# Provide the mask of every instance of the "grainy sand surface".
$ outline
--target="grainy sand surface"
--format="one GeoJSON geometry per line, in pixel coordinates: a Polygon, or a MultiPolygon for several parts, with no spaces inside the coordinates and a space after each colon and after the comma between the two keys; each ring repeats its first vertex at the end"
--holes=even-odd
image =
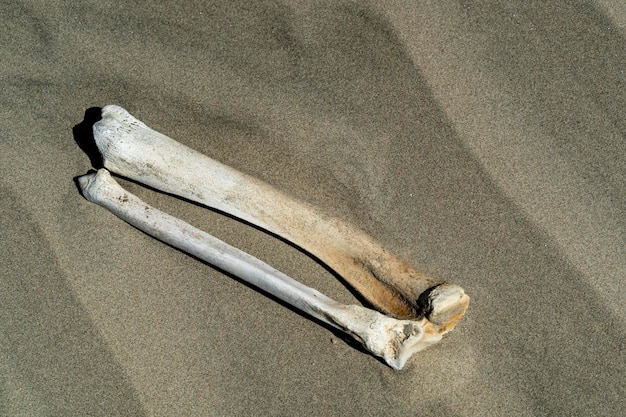
{"type": "MultiPolygon", "coordinates": [[[[187,1],[1,1],[0,8],[0,416],[235,416],[239,415],[442,416],[617,416],[626,409],[626,8],[621,1],[559,2],[503,2],[187,1]],[[80,196],[73,179],[94,167],[84,151],[87,119],[106,103],[119,104],[152,127],[196,149],[360,226],[417,268],[463,286],[473,299],[466,317],[440,344],[415,356],[403,371],[395,372],[322,327],[237,281],[139,232],[80,196]]],[[[316,262],[286,244],[238,222],[129,182],[122,184],[151,203],[206,230],[341,301],[356,302],[348,290],[316,262]]]]}

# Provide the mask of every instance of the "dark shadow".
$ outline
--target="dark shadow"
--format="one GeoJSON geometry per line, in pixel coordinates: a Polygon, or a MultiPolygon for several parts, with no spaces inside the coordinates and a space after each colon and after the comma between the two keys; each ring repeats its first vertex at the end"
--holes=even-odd
{"type": "Polygon", "coordinates": [[[74,139],[81,150],[86,153],[90,160],[92,166],[96,169],[103,168],[103,163],[102,158],[94,140],[92,128],[95,123],[101,119],[101,107],[91,107],[86,110],[83,121],[76,125],[72,128],[74,139]]]}

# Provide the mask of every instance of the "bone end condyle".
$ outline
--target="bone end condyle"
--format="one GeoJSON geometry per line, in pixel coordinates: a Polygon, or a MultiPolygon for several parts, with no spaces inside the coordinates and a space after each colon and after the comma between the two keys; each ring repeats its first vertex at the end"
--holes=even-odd
{"type": "Polygon", "coordinates": [[[90,202],[99,203],[102,188],[115,184],[116,184],[108,171],[104,169],[100,169],[96,172],[88,173],[77,178],[77,181],[81,190],[82,195],[90,202]]]}
{"type": "Polygon", "coordinates": [[[452,283],[444,282],[422,293],[418,299],[418,303],[423,309],[425,317],[438,328],[441,333],[444,334],[453,329],[456,325],[463,317],[469,305],[470,298],[460,286],[452,283]]]}

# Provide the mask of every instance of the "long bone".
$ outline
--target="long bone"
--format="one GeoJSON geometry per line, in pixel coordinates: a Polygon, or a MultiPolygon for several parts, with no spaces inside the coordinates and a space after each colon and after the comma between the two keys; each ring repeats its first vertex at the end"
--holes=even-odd
{"type": "Polygon", "coordinates": [[[358,305],[344,305],[311,288],[304,285],[248,254],[181,220],[150,206],[124,189],[114,180],[106,169],[101,169],[96,172],[79,177],[78,182],[83,194],[87,199],[104,207],[128,223],[156,238],[238,277],[323,322],[352,336],[374,355],[382,358],[392,368],[401,369],[409,358],[416,352],[440,340],[442,335],[424,318],[417,320],[398,320],[358,305]]]}
{"type": "Polygon", "coordinates": [[[308,204],[295,200],[267,184],[216,161],[150,128],[119,106],[109,105],[102,109],[102,119],[93,125],[94,139],[103,159],[104,167],[120,175],[169,193],[180,196],[235,216],[284,238],[316,256],[341,276],[379,311],[400,319],[413,319],[425,317],[442,335],[452,329],[465,313],[470,300],[461,287],[454,284],[435,280],[421,273],[393,255],[361,230],[341,220],[327,216],[308,204]]]}

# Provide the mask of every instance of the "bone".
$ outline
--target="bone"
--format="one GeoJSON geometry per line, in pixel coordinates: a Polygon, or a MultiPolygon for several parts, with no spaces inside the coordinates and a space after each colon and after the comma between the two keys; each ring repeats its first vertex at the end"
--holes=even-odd
{"type": "Polygon", "coordinates": [[[355,305],[344,305],[278,271],[260,260],[179,219],[150,206],[120,186],[105,168],[96,172],[79,177],[78,182],[85,198],[104,207],[123,220],[150,235],[166,243],[234,275],[307,314],[349,335],[362,344],[367,351],[381,358],[393,369],[400,370],[413,354],[440,340],[442,335],[424,318],[417,320],[398,320],[367,308],[355,305]]]}
{"type": "Polygon", "coordinates": [[[265,183],[206,156],[150,128],[119,106],[109,105],[102,108],[102,119],[93,126],[95,142],[102,155],[104,167],[118,174],[162,191],[173,194],[232,215],[292,242],[329,266],[361,295],[373,308],[398,319],[418,319],[424,316],[441,335],[451,330],[464,315],[470,299],[458,285],[434,279],[420,272],[392,254],[363,231],[348,223],[333,217],[304,202],[298,201],[265,183]]]}

